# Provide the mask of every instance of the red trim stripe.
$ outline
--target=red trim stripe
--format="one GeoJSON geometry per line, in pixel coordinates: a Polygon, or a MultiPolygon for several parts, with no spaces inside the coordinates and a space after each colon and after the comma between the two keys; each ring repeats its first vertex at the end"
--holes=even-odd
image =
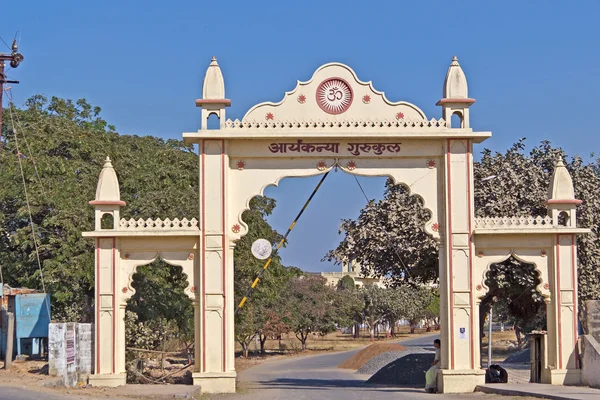
{"type": "Polygon", "coordinates": [[[450,344],[449,342],[451,353],[451,369],[455,369],[454,352],[454,319],[453,315],[454,309],[453,284],[453,257],[452,248],[453,244],[452,237],[452,210],[451,187],[451,159],[450,148],[451,140],[447,139],[447,181],[448,203],[448,208],[447,212],[448,216],[448,247],[447,251],[448,255],[447,260],[448,267],[449,293],[449,300],[448,304],[450,313],[450,344]]]}
{"type": "Polygon", "coordinates": [[[116,251],[115,247],[116,243],[116,238],[113,237],[112,250],[112,259],[113,281],[112,295],[113,317],[112,342],[113,346],[112,363],[112,373],[115,374],[116,366],[116,348],[117,350],[116,341],[116,315],[117,311],[116,306],[116,251]]]}
{"type": "Polygon", "coordinates": [[[221,148],[222,188],[222,247],[223,251],[222,262],[222,280],[223,302],[222,335],[223,356],[222,361],[223,372],[226,372],[226,358],[227,328],[227,297],[226,293],[227,277],[227,263],[226,232],[225,226],[226,222],[226,216],[225,212],[226,210],[225,203],[226,199],[225,188],[226,188],[225,181],[225,141],[221,139],[221,148]]]}
{"type": "Polygon", "coordinates": [[[96,306],[95,304],[96,312],[96,338],[95,336],[96,344],[96,369],[95,374],[100,374],[100,316],[100,300],[99,302],[100,294],[100,283],[99,279],[100,273],[100,240],[98,237],[96,240],[96,277],[95,281],[96,299],[96,306]]]}
{"type": "Polygon", "coordinates": [[[472,209],[471,202],[472,198],[471,191],[472,191],[471,184],[471,144],[469,139],[467,139],[467,181],[468,185],[467,190],[468,197],[467,201],[468,205],[468,225],[469,233],[468,237],[469,245],[469,264],[470,286],[470,296],[469,298],[471,311],[470,326],[471,348],[471,368],[475,370],[475,354],[474,321],[475,315],[473,307],[474,302],[473,298],[474,294],[473,289],[473,262],[472,229],[472,209]]]}
{"type": "Polygon", "coordinates": [[[558,233],[556,236],[556,242],[557,272],[556,270],[557,280],[556,284],[557,286],[556,294],[557,300],[557,312],[558,334],[558,340],[559,362],[559,369],[563,369],[562,348],[562,320],[561,315],[562,311],[561,296],[560,289],[561,291],[560,278],[560,236],[558,233]]]}
{"type": "Polygon", "coordinates": [[[205,306],[205,295],[206,291],[205,286],[206,266],[205,249],[206,245],[205,218],[205,144],[205,140],[202,140],[201,145],[201,174],[202,178],[201,187],[202,192],[201,199],[201,216],[202,220],[201,225],[202,226],[201,239],[202,255],[201,259],[202,281],[201,300],[202,330],[202,372],[206,372],[206,329],[205,306]]]}
{"type": "MultiPolygon", "coordinates": [[[[574,349],[577,349],[578,333],[577,314],[578,316],[578,297],[577,299],[578,286],[576,265],[576,239],[574,233],[571,237],[572,276],[573,282],[572,286],[573,290],[573,307],[574,339],[574,349]]],[[[575,359],[576,363],[576,368],[579,368],[579,359],[578,355],[575,359]]]]}

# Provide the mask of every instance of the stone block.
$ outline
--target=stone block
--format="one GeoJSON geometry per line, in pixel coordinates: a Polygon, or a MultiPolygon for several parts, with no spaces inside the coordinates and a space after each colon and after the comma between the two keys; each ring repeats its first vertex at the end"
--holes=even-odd
{"type": "Polygon", "coordinates": [[[582,321],[583,329],[585,334],[593,336],[596,341],[600,343],[600,300],[587,300],[584,304],[582,311],[582,321]]]}

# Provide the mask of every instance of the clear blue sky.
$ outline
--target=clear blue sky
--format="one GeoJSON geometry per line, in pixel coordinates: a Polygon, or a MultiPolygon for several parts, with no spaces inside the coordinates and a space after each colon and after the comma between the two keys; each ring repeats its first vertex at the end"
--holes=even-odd
{"type": "MultiPolygon", "coordinates": [[[[168,138],[181,138],[181,132],[199,129],[199,112],[193,101],[200,96],[202,79],[212,55],[217,56],[225,78],[227,97],[233,101],[228,116],[241,118],[247,109],[261,101],[277,101],[300,80],[307,80],[322,63],[337,61],[350,65],[362,80],[370,81],[390,99],[414,102],[430,117],[440,118],[440,110],[434,105],[441,95],[443,81],[452,55],[457,55],[467,76],[471,96],[478,100],[471,110],[471,124],[475,130],[491,130],[494,135],[484,146],[501,152],[520,137],[527,137],[530,146],[546,138],[569,152],[586,156],[599,149],[598,109],[600,52],[599,2],[595,1],[372,1],[168,1],[55,1],[7,0],[2,2],[0,34],[8,43],[19,29],[25,62],[7,74],[22,82],[12,90],[17,105],[35,93],[76,99],[82,97],[103,108],[103,116],[123,134],[153,135],[168,138]]],[[[330,178],[291,235],[289,247],[283,253],[285,263],[313,271],[336,269],[319,261],[325,252],[340,241],[337,231],[341,217],[355,217],[365,202],[352,177],[339,173],[330,178]]],[[[276,198],[279,205],[271,221],[280,232],[285,230],[316,183],[315,179],[285,179],[278,188],[269,188],[266,194],[276,198]]],[[[381,197],[383,186],[382,180],[362,178],[369,197],[381,197]]]]}

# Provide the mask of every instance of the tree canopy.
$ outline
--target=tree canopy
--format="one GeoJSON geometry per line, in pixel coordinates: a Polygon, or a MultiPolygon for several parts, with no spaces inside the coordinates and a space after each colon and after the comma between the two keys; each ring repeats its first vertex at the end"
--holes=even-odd
{"type": "MultiPolygon", "coordinates": [[[[438,252],[436,242],[424,231],[424,224],[430,218],[418,196],[410,195],[408,189],[402,185],[395,186],[388,179],[383,199],[377,202],[371,200],[355,220],[343,220],[340,231],[345,235],[338,247],[330,251],[324,258],[341,263],[352,259],[361,266],[363,275],[385,279],[392,286],[407,283],[435,282],[438,278],[438,252]]],[[[525,149],[525,140],[521,139],[503,153],[484,149],[480,161],[474,163],[474,179],[475,213],[477,217],[520,216],[545,216],[547,211],[545,207],[550,180],[557,156],[567,157],[564,151],[544,141],[527,153],[525,149]]],[[[579,301],[600,297],[600,243],[598,236],[600,225],[600,169],[599,159],[585,163],[581,157],[575,156],[568,160],[567,167],[572,177],[577,198],[584,201],[577,211],[577,226],[592,228],[592,233],[578,237],[579,301]]],[[[536,277],[526,267],[511,268],[516,259],[495,265],[487,276],[495,280],[495,289],[490,291],[483,300],[484,306],[501,289],[506,291],[506,280],[519,283],[520,290],[530,294],[527,300],[516,296],[510,307],[524,325],[539,303],[535,293],[536,277]]]]}

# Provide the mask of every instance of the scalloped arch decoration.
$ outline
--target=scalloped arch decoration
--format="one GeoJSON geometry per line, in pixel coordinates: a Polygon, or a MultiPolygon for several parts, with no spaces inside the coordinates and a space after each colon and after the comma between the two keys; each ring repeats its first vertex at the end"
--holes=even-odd
{"type": "Polygon", "coordinates": [[[421,109],[410,103],[402,101],[394,102],[387,99],[384,93],[375,89],[371,81],[367,82],[361,81],[350,67],[341,63],[333,62],[320,66],[308,81],[298,81],[294,89],[285,93],[283,99],[278,102],[266,102],[260,103],[250,108],[241,120],[246,123],[254,121],[264,122],[266,115],[271,115],[270,121],[304,121],[308,116],[325,121],[362,120],[395,120],[399,114],[404,119],[412,121],[426,121],[427,117],[421,109]],[[368,103],[360,100],[364,98],[369,98],[368,103]],[[302,96],[302,101],[297,100],[302,96]]]}
{"type": "Polygon", "coordinates": [[[194,285],[194,273],[193,269],[194,265],[194,257],[190,259],[189,257],[190,251],[148,251],[128,252],[128,259],[121,259],[122,266],[121,271],[125,276],[123,281],[126,282],[127,291],[120,294],[123,302],[125,302],[135,294],[135,290],[132,285],[133,276],[137,271],[138,267],[148,265],[159,259],[172,266],[181,267],[183,273],[186,277],[187,285],[184,291],[192,301],[196,295],[191,289],[194,285]]]}
{"type": "Polygon", "coordinates": [[[313,159],[295,159],[287,161],[286,168],[274,168],[282,163],[275,160],[262,159],[257,169],[231,170],[231,173],[241,174],[245,177],[236,177],[235,181],[239,183],[231,190],[235,192],[230,198],[231,215],[237,215],[237,219],[229,224],[239,223],[243,229],[231,236],[236,241],[248,233],[248,226],[243,220],[242,216],[245,210],[249,210],[251,199],[256,196],[263,195],[266,188],[270,186],[278,186],[280,181],[285,178],[304,177],[316,176],[336,169],[352,175],[371,177],[388,177],[393,179],[395,184],[401,184],[408,188],[410,196],[416,196],[421,200],[423,207],[430,215],[430,219],[426,223],[424,227],[427,233],[437,240],[441,239],[439,230],[435,230],[433,226],[438,220],[438,198],[437,194],[438,180],[437,173],[429,168],[418,160],[378,159],[362,159],[359,168],[348,168],[348,160],[344,159],[324,158],[325,167],[321,170],[315,168],[313,159]],[[398,166],[404,164],[404,168],[398,166]]]}
{"type": "Polygon", "coordinates": [[[475,257],[475,261],[477,270],[474,277],[474,289],[475,299],[479,302],[489,290],[489,287],[485,284],[486,276],[489,271],[492,264],[500,263],[512,257],[521,262],[533,265],[539,282],[535,289],[543,296],[545,302],[548,303],[552,300],[550,290],[544,287],[548,280],[548,260],[538,253],[524,254],[528,251],[520,252],[515,249],[497,249],[492,252],[488,251],[480,258],[475,257]]]}

